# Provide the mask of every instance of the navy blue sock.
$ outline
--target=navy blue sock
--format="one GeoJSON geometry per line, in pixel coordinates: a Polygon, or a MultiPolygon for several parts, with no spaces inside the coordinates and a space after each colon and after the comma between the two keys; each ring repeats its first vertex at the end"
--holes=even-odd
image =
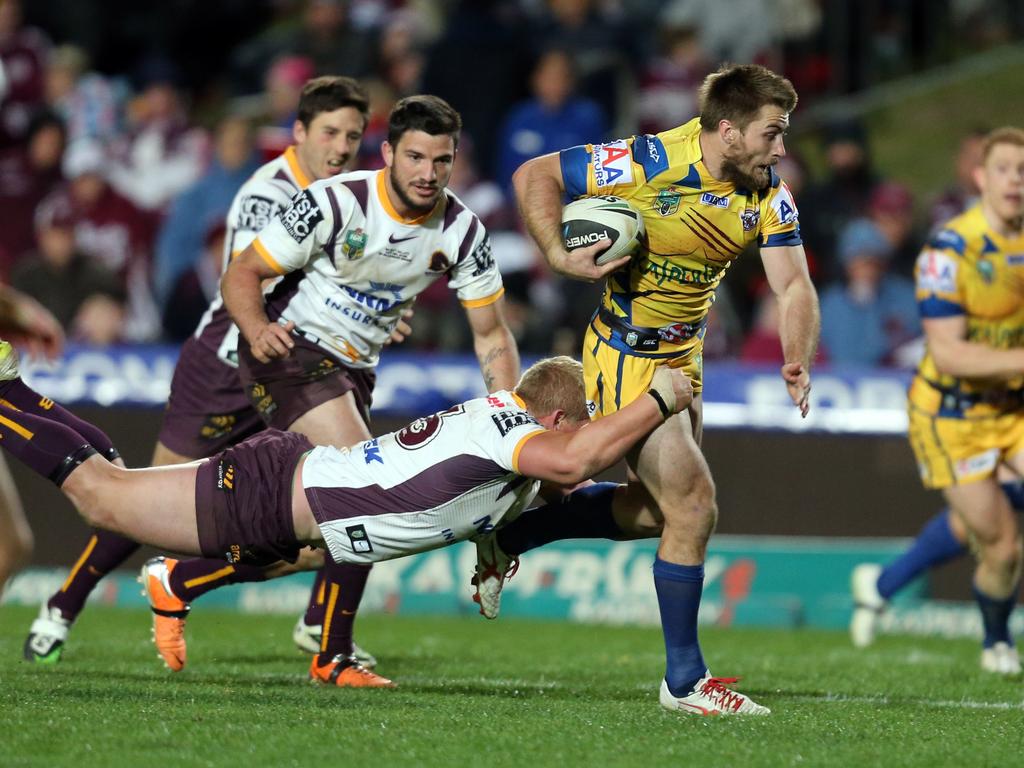
{"type": "Polygon", "coordinates": [[[623,533],[612,515],[612,502],[617,483],[603,482],[581,488],[568,495],[561,502],[528,510],[497,532],[498,544],[507,555],[516,556],[556,540],[576,538],[622,539],[623,533]]]}
{"type": "Polygon", "coordinates": [[[658,599],[666,648],[666,672],[665,679],[670,692],[675,696],[684,696],[691,692],[697,682],[708,671],[698,642],[697,619],[704,577],[704,565],[685,565],[670,563],[656,557],[653,569],[654,581],[658,599]]]}
{"type": "Polygon", "coordinates": [[[1005,642],[1013,646],[1009,628],[1009,618],[1017,602],[1017,587],[1013,590],[1010,596],[1000,599],[993,598],[981,592],[975,583],[973,587],[973,593],[981,613],[984,633],[983,647],[988,648],[999,642],[1005,642]]]}
{"type": "Polygon", "coordinates": [[[946,562],[967,552],[967,547],[955,538],[950,527],[950,511],[945,509],[933,517],[923,528],[908,550],[896,560],[886,566],[878,579],[877,588],[880,595],[887,600],[911,581],[926,570],[946,562]]]}

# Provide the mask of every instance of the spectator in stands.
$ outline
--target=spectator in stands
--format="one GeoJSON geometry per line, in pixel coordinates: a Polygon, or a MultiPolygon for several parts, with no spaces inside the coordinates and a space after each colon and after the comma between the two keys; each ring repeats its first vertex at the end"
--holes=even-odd
{"type": "Polygon", "coordinates": [[[219,284],[224,256],[225,221],[223,216],[210,222],[202,239],[201,252],[185,270],[178,274],[164,304],[162,322],[165,339],[176,342],[183,342],[195,332],[200,320],[212,301],[219,293],[219,284]]]}
{"type": "Polygon", "coordinates": [[[105,146],[117,140],[124,132],[124,106],[130,94],[127,86],[123,81],[109,78],[89,70],[90,65],[88,56],[84,50],[74,45],[62,45],[53,50],[48,61],[46,71],[46,102],[65,120],[69,144],[84,139],[95,139],[105,146]]]}
{"type": "Polygon", "coordinates": [[[45,64],[50,48],[50,41],[40,29],[23,26],[22,0],[4,0],[0,5],[0,98],[0,148],[14,144],[22,140],[27,133],[32,115],[45,102],[44,82],[45,64]]]}
{"type": "Polygon", "coordinates": [[[882,182],[874,188],[868,201],[868,215],[886,238],[892,248],[891,271],[909,278],[913,276],[914,265],[925,237],[915,228],[913,196],[908,187],[896,182],[882,182]]]}
{"type": "Polygon", "coordinates": [[[258,133],[258,143],[261,154],[265,161],[282,154],[293,142],[292,130],[296,117],[298,104],[302,89],[306,82],[315,75],[314,63],[308,57],[285,54],[274,60],[267,71],[264,88],[265,110],[258,133]]]}
{"type": "Polygon", "coordinates": [[[223,223],[235,193],[260,165],[254,146],[253,126],[245,118],[229,115],[218,124],[215,136],[215,152],[213,162],[202,177],[175,199],[157,237],[154,261],[154,291],[166,314],[168,299],[180,277],[202,259],[204,236],[215,222],[223,223]]]}
{"type": "Polygon", "coordinates": [[[913,282],[888,270],[893,251],[890,243],[876,224],[867,219],[858,219],[845,226],[839,237],[838,255],[846,276],[844,281],[836,283],[823,292],[821,302],[821,339],[831,361],[837,364],[875,366],[891,364],[900,347],[916,339],[921,333],[913,282]]]}
{"type": "Polygon", "coordinates": [[[131,100],[128,109],[128,133],[113,145],[108,170],[108,181],[119,193],[144,210],[160,212],[180,193],[198,179],[204,168],[208,157],[209,141],[205,131],[191,126],[183,103],[184,97],[179,87],[180,73],[176,65],[164,58],[154,57],[143,62],[137,74],[138,95],[131,100]]]}
{"type": "Polygon", "coordinates": [[[977,202],[980,193],[975,180],[975,170],[981,165],[984,140],[989,132],[989,128],[979,127],[969,132],[961,140],[954,164],[955,179],[953,184],[946,188],[933,203],[929,212],[928,222],[929,230],[933,231],[977,202]]]}
{"type": "Polygon", "coordinates": [[[801,235],[807,248],[817,255],[827,279],[839,279],[842,275],[841,265],[830,257],[836,252],[836,237],[848,222],[865,213],[869,196],[877,181],[871,163],[865,127],[858,121],[850,119],[831,123],[824,130],[824,141],[826,170],[823,178],[808,184],[806,192],[799,200],[801,216],[801,235]]]}
{"type": "Polygon", "coordinates": [[[594,101],[577,95],[575,64],[571,54],[564,49],[554,48],[543,53],[537,61],[531,76],[531,99],[514,107],[504,121],[498,143],[498,180],[510,200],[514,199],[510,180],[516,169],[528,159],[567,147],[590,142],[597,143],[605,139],[608,129],[608,121],[601,107],[594,101]]]}
{"type": "Polygon", "coordinates": [[[69,338],[90,344],[107,345],[119,339],[124,317],[124,290],[116,275],[78,250],[75,240],[75,220],[69,199],[63,195],[51,195],[39,205],[34,216],[38,250],[15,267],[11,281],[13,286],[35,299],[57,318],[69,338]]]}
{"type": "Polygon", "coordinates": [[[63,163],[64,174],[68,182],[66,192],[70,201],[75,222],[76,246],[94,261],[116,274],[126,295],[127,309],[121,338],[127,341],[151,341],[159,335],[160,320],[150,283],[150,266],[157,216],[142,210],[112,189],[105,177],[106,156],[102,147],[95,141],[81,140],[68,146],[63,163]]]}
{"type": "Polygon", "coordinates": [[[698,113],[697,89],[711,69],[711,61],[701,43],[697,27],[688,23],[664,24],[657,32],[659,54],[647,62],[641,74],[637,108],[640,131],[644,133],[656,133],[683,124],[698,113]]]}
{"type": "Polygon", "coordinates": [[[6,281],[12,267],[21,256],[33,248],[35,235],[32,222],[35,209],[39,202],[58,185],[61,179],[61,161],[65,146],[65,131],[63,121],[51,111],[43,110],[34,117],[30,125],[26,142],[8,149],[0,153],[0,208],[3,212],[4,224],[0,229],[0,281],[6,281]]]}

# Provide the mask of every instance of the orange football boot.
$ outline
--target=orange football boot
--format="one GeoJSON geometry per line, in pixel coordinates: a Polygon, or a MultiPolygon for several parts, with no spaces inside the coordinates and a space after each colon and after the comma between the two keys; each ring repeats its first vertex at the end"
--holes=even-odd
{"type": "Polygon", "coordinates": [[[396,688],[395,682],[368,669],[358,662],[354,656],[346,656],[339,654],[328,663],[322,666],[318,665],[318,657],[314,656],[311,663],[309,677],[312,682],[342,687],[396,688]]]}
{"type": "Polygon", "coordinates": [[[143,595],[148,599],[153,615],[153,639],[159,656],[170,670],[179,671],[184,668],[186,661],[186,642],[184,634],[185,620],[190,609],[189,605],[175,596],[171,590],[169,583],[169,575],[178,564],[177,560],[160,556],[149,560],[142,567],[139,580],[143,587],[143,595]]]}

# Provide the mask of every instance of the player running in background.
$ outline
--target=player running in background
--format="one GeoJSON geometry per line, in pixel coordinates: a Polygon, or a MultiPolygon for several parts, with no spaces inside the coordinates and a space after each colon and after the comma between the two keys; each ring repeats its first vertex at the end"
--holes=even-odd
{"type": "MultiPolygon", "coordinates": [[[[702,431],[702,337],[715,289],[731,262],[749,245],[757,243],[768,281],[780,302],[782,340],[786,362],[781,372],[793,402],[806,416],[810,386],[809,372],[818,337],[818,306],[800,239],[795,202],[772,166],[785,154],[784,137],[797,96],[790,82],[757,65],[726,66],[708,77],[700,89],[701,116],[670,131],[602,144],[575,147],[526,162],[513,177],[518,203],[529,230],[555,272],[587,281],[608,277],[602,302],[588,327],[583,350],[588,402],[597,423],[640,397],[661,367],[680,368],[692,379],[695,397],[684,417],[670,419],[627,455],[629,482],[624,494],[649,499],[649,503],[615,504],[615,485],[592,486],[590,503],[566,508],[568,519],[556,527],[558,537],[626,538],[661,533],[654,573],[667,655],[667,670],[660,689],[660,704],[670,709],[702,714],[767,711],[749,698],[726,687],[731,680],[712,677],[703,658],[696,631],[706,547],[717,517],[714,485],[700,446],[702,431]],[[644,216],[647,236],[637,253],[597,268],[593,259],[608,242],[566,253],[560,234],[560,211],[565,200],[604,194],[623,196],[644,216]]],[[[499,534],[478,544],[478,589],[483,612],[494,611],[512,554],[501,550],[499,534]]],[[[506,528],[542,541],[544,522],[538,514],[506,528]]]]}
{"type": "MultiPolygon", "coordinates": [[[[270,429],[207,460],[168,468],[124,471],[99,457],[90,440],[68,423],[64,411],[39,407],[40,397],[19,378],[14,348],[2,341],[0,353],[0,445],[39,474],[57,484],[89,523],[161,548],[258,565],[271,560],[295,561],[303,545],[326,547],[336,562],[370,563],[442,547],[470,537],[521,512],[540,491],[540,480],[568,488],[617,462],[640,439],[690,403],[693,388],[683,374],[663,368],[651,379],[649,392],[597,424],[588,424],[580,363],[565,357],[547,359],[528,369],[513,391],[499,390],[416,421],[401,430],[346,448],[316,447],[303,435],[270,429]],[[8,399],[35,405],[22,410],[6,406],[8,399]]],[[[330,684],[372,675],[375,687],[390,687],[393,683],[366,670],[350,658],[338,658],[326,675],[313,678],[330,684]]],[[[149,588],[167,589],[166,570],[148,574],[149,588]]]]}
{"type": "Polygon", "coordinates": [[[985,141],[982,165],[975,176],[982,194],[979,203],[951,221],[929,241],[919,258],[916,271],[917,292],[928,348],[912,382],[908,398],[909,436],[925,488],[941,489],[950,507],[964,525],[978,560],[972,583],[981,614],[984,633],[981,663],[984,670],[1010,675],[1021,673],[1019,656],[1009,629],[1009,619],[1017,600],[1021,569],[1021,536],[1015,508],[1022,504],[1016,484],[1000,484],[998,469],[1003,464],[1019,478],[1024,470],[1024,257],[1024,130],[1006,127],[991,132],[985,141]]]}
{"type": "MultiPolygon", "coordinates": [[[[52,358],[59,354],[63,345],[64,335],[59,323],[53,315],[33,299],[8,286],[0,285],[0,333],[28,349],[34,354],[52,358]]],[[[11,576],[29,561],[33,545],[32,531],[26,519],[16,487],[5,462],[0,462],[0,597],[11,576]]]]}
{"type": "MultiPolygon", "coordinates": [[[[314,181],[345,171],[356,158],[370,108],[367,94],[359,83],[346,77],[320,77],[307,82],[301,94],[293,130],[294,145],[256,171],[237,193],[227,214],[224,265],[241,252],[277,213],[287,207],[292,196],[314,181]]],[[[174,373],[168,403],[151,464],[157,466],[185,463],[212,455],[265,428],[260,414],[253,408],[237,374],[237,332],[219,296],[214,299],[192,337],[184,343],[174,373]]],[[[26,639],[23,656],[30,661],[53,663],[59,660],[71,626],[97,582],[137,551],[139,544],[109,531],[95,530],[62,587],[45,602],[26,639]]],[[[220,585],[264,579],[264,569],[216,560],[181,563],[175,577],[187,602],[220,585]]],[[[172,669],[180,669],[186,662],[181,620],[159,614],[153,618],[163,657],[172,669]]],[[[314,588],[305,617],[300,618],[293,636],[306,651],[319,652],[319,630],[325,607],[319,580],[314,588]]],[[[351,629],[368,570],[359,565],[337,576],[347,576],[346,607],[353,610],[337,622],[351,629]]],[[[341,423],[338,444],[347,444],[354,428],[341,423]]],[[[358,649],[362,662],[373,666],[373,657],[358,649]]]]}

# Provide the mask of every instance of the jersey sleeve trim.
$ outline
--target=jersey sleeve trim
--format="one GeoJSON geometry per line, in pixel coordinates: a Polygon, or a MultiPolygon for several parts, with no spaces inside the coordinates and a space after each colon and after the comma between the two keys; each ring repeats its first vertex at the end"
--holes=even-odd
{"type": "Polygon", "coordinates": [[[932,295],[918,301],[920,316],[924,319],[934,319],[961,316],[966,314],[962,306],[954,302],[932,295]]]}
{"type": "Polygon", "coordinates": [[[489,296],[477,299],[467,300],[460,300],[461,305],[468,309],[478,308],[492,304],[502,297],[505,291],[503,286],[499,290],[489,296]]]}
{"type": "Polygon", "coordinates": [[[559,157],[566,199],[570,201],[587,194],[587,179],[590,154],[586,145],[579,145],[561,151],[559,157]]]}
{"type": "Polygon", "coordinates": [[[803,244],[799,230],[799,226],[791,231],[780,233],[774,233],[763,239],[761,246],[762,248],[779,247],[798,246],[803,244]]]}
{"type": "Polygon", "coordinates": [[[547,431],[546,429],[540,428],[525,435],[518,441],[514,449],[512,457],[512,469],[517,474],[521,474],[519,468],[519,456],[524,445],[531,439],[547,431]]]}
{"type": "Polygon", "coordinates": [[[288,271],[279,264],[257,237],[252,243],[253,247],[268,266],[281,275],[285,275],[288,271]]]}

